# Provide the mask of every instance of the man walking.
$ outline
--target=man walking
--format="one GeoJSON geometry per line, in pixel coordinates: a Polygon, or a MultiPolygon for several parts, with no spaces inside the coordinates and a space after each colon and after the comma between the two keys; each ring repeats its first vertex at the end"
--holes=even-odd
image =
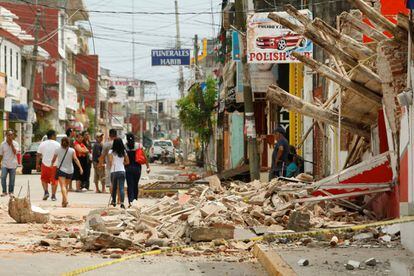
{"type": "Polygon", "coordinates": [[[101,154],[102,156],[104,134],[100,132],[99,131],[96,135],[96,142],[93,146],[92,151],[92,158],[94,170],[94,180],[96,188],[96,192],[99,193],[105,193],[106,191],[105,178],[105,169],[104,165],[101,165],[99,161],[101,154]],[[102,190],[99,189],[99,182],[100,182],[102,186],[102,190]]]}
{"type": "Polygon", "coordinates": [[[6,183],[7,179],[7,175],[9,175],[9,187],[8,192],[10,196],[13,196],[14,190],[15,181],[16,169],[18,165],[17,156],[18,150],[19,152],[19,147],[18,143],[14,140],[15,136],[13,130],[6,130],[6,140],[0,144],[0,158],[2,167],[1,172],[2,192],[2,196],[7,196],[7,185],[6,183]]]}
{"type": "Polygon", "coordinates": [[[285,131],[283,127],[279,126],[276,130],[275,135],[276,143],[272,155],[272,163],[271,168],[269,174],[269,181],[277,177],[286,175],[285,174],[288,159],[289,149],[289,144],[285,136],[285,131]]]}
{"type": "Polygon", "coordinates": [[[56,150],[60,148],[60,144],[56,140],[56,131],[50,129],[47,133],[47,139],[40,144],[37,152],[37,156],[36,160],[37,170],[41,169],[41,180],[44,192],[43,200],[47,200],[49,196],[48,185],[50,184],[52,188],[52,198],[51,196],[52,201],[56,201],[56,197],[57,185],[58,183],[55,177],[56,173],[56,164],[52,164],[52,160],[55,154],[56,150]]]}

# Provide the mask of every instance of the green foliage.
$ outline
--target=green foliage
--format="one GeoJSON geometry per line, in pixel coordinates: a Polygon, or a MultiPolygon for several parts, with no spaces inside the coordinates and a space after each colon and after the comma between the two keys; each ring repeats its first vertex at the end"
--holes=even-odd
{"type": "Polygon", "coordinates": [[[178,101],[177,103],[179,111],[179,117],[184,127],[188,130],[193,131],[198,134],[198,135],[203,143],[208,144],[210,137],[212,134],[212,123],[211,118],[212,112],[216,103],[217,95],[217,88],[216,81],[212,78],[208,78],[206,82],[206,87],[203,92],[199,84],[194,85],[187,95],[178,101]]]}
{"type": "Polygon", "coordinates": [[[91,137],[94,137],[95,131],[95,109],[89,107],[87,108],[86,109],[86,115],[87,113],[89,124],[88,122],[88,127],[87,131],[90,133],[91,137]]]}
{"type": "Polygon", "coordinates": [[[37,117],[39,118],[37,122],[35,124],[34,122],[33,128],[34,136],[33,141],[40,141],[47,132],[48,130],[52,129],[52,127],[49,121],[49,120],[42,118],[37,117]]]}

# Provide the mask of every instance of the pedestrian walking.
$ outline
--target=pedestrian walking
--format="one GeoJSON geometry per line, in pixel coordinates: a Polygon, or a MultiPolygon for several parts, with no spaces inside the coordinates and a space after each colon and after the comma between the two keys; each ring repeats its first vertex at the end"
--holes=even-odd
{"type": "Polygon", "coordinates": [[[145,162],[148,174],[150,171],[148,160],[143,149],[143,144],[135,142],[135,137],[132,133],[128,133],[126,136],[127,141],[126,145],[126,149],[129,161],[129,164],[125,166],[128,198],[129,206],[130,207],[133,201],[138,199],[138,186],[141,175],[142,170],[142,166],[141,162],[137,159],[137,154],[143,154],[143,155],[145,162]]]}
{"type": "Polygon", "coordinates": [[[286,172],[286,168],[288,160],[289,148],[289,144],[285,136],[285,131],[283,127],[279,126],[276,130],[275,135],[276,143],[272,155],[272,161],[271,168],[269,174],[269,181],[277,177],[281,176],[285,176],[286,172]]]}
{"type": "Polygon", "coordinates": [[[100,164],[99,160],[102,154],[103,146],[103,142],[104,134],[100,132],[99,131],[96,135],[96,142],[93,146],[92,151],[92,159],[94,170],[94,181],[97,193],[105,193],[106,191],[105,178],[105,166],[102,164],[100,164]],[[102,190],[99,189],[99,184],[100,182],[102,186],[102,190]]]}
{"type": "Polygon", "coordinates": [[[129,159],[122,141],[120,138],[116,138],[113,142],[112,149],[108,152],[109,158],[109,162],[111,174],[112,192],[112,201],[111,203],[115,208],[116,204],[117,192],[119,189],[120,195],[120,207],[125,209],[124,203],[125,191],[124,193],[125,175],[125,166],[129,164],[129,159]]]}
{"type": "Polygon", "coordinates": [[[18,165],[17,156],[18,151],[19,153],[19,144],[14,140],[15,134],[13,130],[6,130],[6,140],[1,143],[0,148],[0,159],[2,167],[1,172],[2,192],[2,196],[7,196],[7,176],[9,176],[9,180],[8,195],[13,196],[14,191],[16,170],[18,165]]]}
{"type": "Polygon", "coordinates": [[[50,183],[52,192],[51,200],[56,202],[57,181],[55,177],[56,173],[56,163],[52,162],[54,156],[56,151],[61,145],[56,141],[56,131],[52,130],[49,130],[46,135],[47,135],[47,140],[43,141],[39,146],[37,151],[36,162],[36,169],[41,171],[41,182],[43,187],[44,193],[43,200],[47,200],[49,197],[49,192],[48,187],[50,183]]]}
{"type": "Polygon", "coordinates": [[[57,178],[59,182],[61,188],[62,198],[62,207],[68,207],[68,188],[72,180],[74,169],[73,163],[75,163],[78,170],[81,175],[83,174],[83,170],[81,165],[77,157],[74,149],[70,147],[70,142],[69,138],[66,137],[62,138],[60,147],[56,149],[52,162],[54,163],[57,159],[58,166],[55,178],[57,178]]]}
{"type": "MultiPolygon", "coordinates": [[[[72,128],[68,128],[66,131],[66,136],[68,137],[70,146],[71,147],[73,148],[74,147],[74,143],[76,139],[76,131],[72,128]]],[[[74,191],[72,183],[74,181],[70,181],[69,188],[68,186],[68,191],[74,191]]]]}
{"type": "MultiPolygon", "coordinates": [[[[83,144],[84,139],[82,134],[78,133],[76,137],[76,141],[74,143],[74,148],[76,155],[76,156],[80,163],[82,168],[86,168],[88,165],[88,157],[89,151],[86,147],[84,143],[83,144]]],[[[76,192],[86,191],[86,188],[82,189],[82,188],[81,184],[85,182],[85,173],[81,174],[79,169],[76,165],[74,168],[73,180],[77,181],[76,182],[76,192]]]]}
{"type": "Polygon", "coordinates": [[[83,139],[83,143],[88,150],[87,157],[87,161],[85,165],[85,167],[83,167],[84,172],[83,176],[83,180],[81,184],[81,188],[84,190],[89,190],[90,184],[90,180],[92,161],[92,146],[89,132],[85,131],[82,132],[83,139]]]}
{"type": "MultiPolygon", "coordinates": [[[[112,195],[112,190],[111,179],[110,174],[111,176],[109,161],[109,152],[112,148],[113,144],[113,141],[118,138],[116,129],[110,129],[109,132],[109,141],[108,141],[103,145],[102,154],[100,158],[100,164],[105,167],[105,181],[106,187],[110,187],[110,192],[112,195]]],[[[120,196],[118,196],[119,200],[120,196]]]]}

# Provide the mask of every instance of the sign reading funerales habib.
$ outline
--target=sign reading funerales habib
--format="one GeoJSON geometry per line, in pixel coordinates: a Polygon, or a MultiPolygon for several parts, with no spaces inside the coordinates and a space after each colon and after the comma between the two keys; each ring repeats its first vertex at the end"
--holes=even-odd
{"type": "Polygon", "coordinates": [[[185,65],[190,65],[190,56],[191,50],[189,49],[155,49],[151,51],[152,62],[152,66],[164,66],[185,65]]]}

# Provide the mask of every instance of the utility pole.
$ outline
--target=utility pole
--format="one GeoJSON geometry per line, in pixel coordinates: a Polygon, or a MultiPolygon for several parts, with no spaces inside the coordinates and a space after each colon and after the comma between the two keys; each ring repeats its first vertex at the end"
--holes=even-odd
{"type": "Polygon", "coordinates": [[[194,57],[195,75],[195,81],[197,82],[200,78],[198,63],[198,51],[199,53],[198,44],[198,37],[197,33],[194,37],[194,57]]]}
{"type": "MultiPolygon", "coordinates": [[[[173,1],[175,5],[175,9],[176,31],[176,49],[180,49],[181,47],[180,27],[179,22],[178,0],[173,1]]],[[[188,159],[188,151],[186,139],[187,139],[187,133],[183,126],[181,126],[180,131],[180,136],[183,142],[179,144],[182,150],[183,154],[183,159],[186,160],[188,159]]],[[[184,79],[183,70],[182,66],[179,66],[179,77],[178,86],[181,98],[185,97],[184,92],[184,79]]]]}
{"type": "Polygon", "coordinates": [[[37,65],[38,49],[38,44],[39,28],[40,26],[39,21],[41,14],[40,9],[37,9],[36,12],[35,24],[34,37],[34,42],[32,56],[31,72],[30,89],[28,95],[28,117],[26,127],[25,143],[25,147],[28,148],[32,142],[33,134],[33,126],[34,110],[33,101],[34,97],[36,69],[37,65]]]}
{"type": "MultiPolygon", "coordinates": [[[[254,110],[252,93],[250,77],[249,65],[247,61],[246,51],[241,51],[243,68],[244,90],[243,92],[244,98],[245,126],[247,130],[247,141],[249,164],[249,168],[251,179],[252,180],[260,179],[260,161],[258,152],[254,110]]],[[[236,25],[237,29],[246,33],[246,14],[245,9],[247,9],[247,5],[246,0],[235,0],[235,8],[236,12],[235,17],[236,21],[236,25]]],[[[243,47],[246,47],[247,43],[242,42],[243,47]]],[[[246,39],[244,36],[244,41],[246,39]]]]}

